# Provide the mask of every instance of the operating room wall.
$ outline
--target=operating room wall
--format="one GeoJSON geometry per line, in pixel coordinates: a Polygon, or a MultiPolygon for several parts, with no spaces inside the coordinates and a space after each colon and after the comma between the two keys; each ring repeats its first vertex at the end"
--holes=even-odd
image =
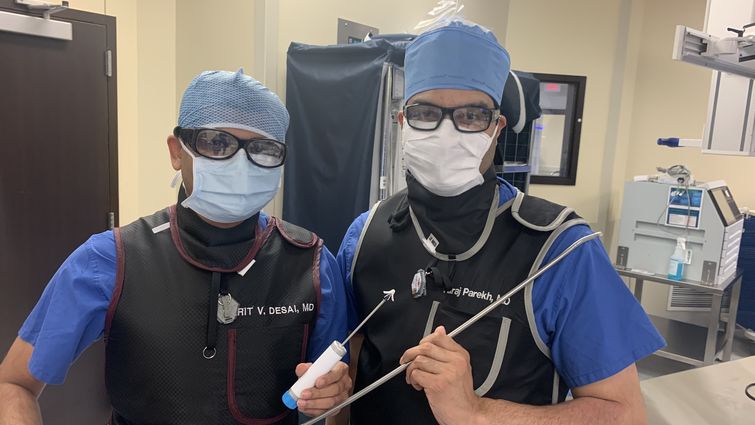
{"type": "Polygon", "coordinates": [[[624,56],[618,55],[613,78],[613,90],[615,94],[612,98],[611,109],[615,111],[612,115],[606,138],[606,146],[603,154],[599,198],[599,212],[597,229],[604,231],[603,242],[608,250],[613,253],[618,231],[618,220],[616,216],[620,214],[622,189],[626,178],[628,153],[631,142],[633,122],[632,114],[634,109],[639,57],[642,41],[643,27],[645,16],[644,0],[622,0],[621,8],[624,16],[622,30],[618,32],[625,35],[617,40],[617,49],[627,52],[624,56]]]}
{"type": "Polygon", "coordinates": [[[706,0],[666,0],[662,2],[645,1],[646,16],[643,32],[643,39],[638,69],[631,141],[627,158],[626,179],[636,175],[654,173],[656,166],[667,166],[675,164],[686,164],[698,180],[726,180],[740,206],[755,208],[755,192],[752,188],[755,181],[755,158],[704,154],[698,148],[669,149],[657,146],[655,142],[658,137],[672,137],[701,138],[707,115],[707,107],[712,71],[671,60],[675,24],[683,24],[699,29],[703,29],[706,0]]]}
{"type": "Polygon", "coordinates": [[[139,182],[138,113],[138,53],[137,38],[138,34],[137,15],[137,1],[125,0],[108,0],[105,12],[116,17],[117,66],[118,134],[119,200],[120,224],[127,224],[140,216],[138,205],[140,187],[139,182]]]}
{"type": "MultiPolygon", "coordinates": [[[[171,168],[166,141],[176,121],[176,26],[176,0],[138,0],[137,13],[138,32],[137,41],[138,57],[137,84],[138,126],[137,141],[125,140],[118,143],[138,143],[138,161],[137,166],[128,170],[128,174],[120,179],[129,177],[133,171],[137,177],[137,202],[139,215],[147,215],[163,208],[175,201],[175,191],[169,187],[170,181],[175,172],[171,168]]],[[[131,220],[123,220],[124,225],[131,220]]]]}
{"type": "Polygon", "coordinates": [[[183,91],[191,80],[202,71],[213,69],[234,71],[242,68],[249,73],[253,73],[255,52],[254,39],[254,31],[255,9],[253,1],[243,0],[224,0],[219,8],[216,2],[208,2],[204,0],[179,0],[176,5],[176,101],[179,105],[183,91]]]}
{"type": "Polygon", "coordinates": [[[543,0],[511,1],[507,29],[506,46],[511,55],[513,67],[525,71],[586,76],[587,80],[576,185],[572,186],[540,185],[530,185],[530,193],[576,208],[577,212],[592,224],[597,224],[599,213],[599,197],[602,162],[608,130],[609,112],[613,93],[612,80],[617,57],[623,53],[615,48],[619,35],[617,31],[621,17],[620,0],[588,0],[565,2],[543,0]]]}
{"type": "MultiPolygon", "coordinates": [[[[416,0],[410,1],[398,0],[365,1],[343,0],[321,0],[315,1],[279,0],[278,49],[279,55],[278,60],[279,76],[278,84],[280,97],[285,98],[285,78],[286,52],[291,41],[320,45],[336,44],[337,34],[337,19],[342,18],[378,28],[381,34],[404,33],[412,33],[417,23],[428,18],[427,13],[436,6],[438,0],[416,0]]],[[[492,30],[502,42],[505,37],[509,0],[468,0],[463,2],[465,7],[462,12],[464,16],[492,30]]]]}
{"type": "MultiPolygon", "coordinates": [[[[105,0],[69,0],[69,8],[79,10],[81,10],[94,13],[105,14],[106,12],[105,0]]],[[[112,2],[117,0],[109,0],[112,2]]]]}

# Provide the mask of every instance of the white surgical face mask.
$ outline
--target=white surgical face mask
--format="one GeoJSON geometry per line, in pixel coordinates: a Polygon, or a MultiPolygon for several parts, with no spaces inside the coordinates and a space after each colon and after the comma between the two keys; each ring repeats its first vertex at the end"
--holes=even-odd
{"type": "Polygon", "coordinates": [[[435,131],[421,131],[412,128],[405,122],[402,131],[404,160],[407,168],[418,181],[426,188],[437,195],[448,197],[455,196],[483,183],[484,179],[479,170],[483,157],[490,147],[493,137],[484,132],[472,133],[464,133],[457,131],[450,119],[443,119],[440,126],[435,131]]]}
{"type": "Polygon", "coordinates": [[[281,167],[273,168],[265,168],[259,167],[249,161],[244,150],[239,150],[232,158],[225,160],[213,160],[196,155],[182,144],[183,148],[193,157],[193,192],[181,203],[184,207],[189,208],[208,219],[220,223],[232,223],[242,221],[258,213],[277,193],[280,183],[281,167]]]}

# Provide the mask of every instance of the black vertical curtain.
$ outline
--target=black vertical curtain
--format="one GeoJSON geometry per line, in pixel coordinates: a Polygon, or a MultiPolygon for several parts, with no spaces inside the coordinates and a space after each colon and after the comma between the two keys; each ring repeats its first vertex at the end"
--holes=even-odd
{"type": "Polygon", "coordinates": [[[403,51],[386,40],[373,40],[367,42],[347,45],[319,46],[292,43],[288,49],[286,102],[291,118],[287,141],[289,151],[285,169],[283,212],[284,219],[313,231],[325,240],[326,245],[333,253],[337,250],[350,223],[360,214],[369,209],[370,191],[372,179],[372,159],[383,64],[389,61],[403,62],[403,51]]]}

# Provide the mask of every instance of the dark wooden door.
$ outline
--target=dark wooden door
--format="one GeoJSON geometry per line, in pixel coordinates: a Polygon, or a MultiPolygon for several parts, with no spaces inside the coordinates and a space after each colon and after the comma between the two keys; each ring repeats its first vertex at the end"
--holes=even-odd
{"type": "MultiPolygon", "coordinates": [[[[117,212],[117,172],[115,50],[115,18],[76,11],[63,11],[52,18],[73,23],[73,40],[67,41],[0,31],[0,358],[8,350],[24,320],[35,304],[49,280],[66,257],[92,234],[107,230],[109,212],[117,212]],[[107,50],[112,57],[111,77],[107,73],[107,50]]],[[[104,424],[110,412],[104,389],[104,351],[102,343],[98,342],[81,356],[70,371],[64,386],[48,386],[40,399],[45,424],[104,424]]],[[[39,16],[8,0],[0,0],[0,11],[39,16]]]]}

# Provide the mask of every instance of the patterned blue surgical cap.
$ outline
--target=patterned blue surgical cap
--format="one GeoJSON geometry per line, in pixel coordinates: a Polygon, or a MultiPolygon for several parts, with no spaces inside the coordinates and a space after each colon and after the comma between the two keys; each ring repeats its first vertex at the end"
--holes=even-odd
{"type": "Polygon", "coordinates": [[[284,143],[289,121],[289,115],[284,105],[276,95],[258,81],[247,75],[241,69],[237,72],[219,71],[205,71],[191,81],[183,95],[179,113],[178,125],[184,128],[233,128],[251,131],[284,143]]]}

